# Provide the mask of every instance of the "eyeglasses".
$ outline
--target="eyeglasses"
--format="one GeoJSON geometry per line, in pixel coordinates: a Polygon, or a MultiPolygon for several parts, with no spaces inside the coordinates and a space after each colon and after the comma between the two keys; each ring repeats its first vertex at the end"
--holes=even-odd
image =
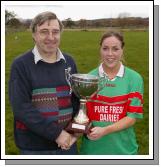
{"type": "Polygon", "coordinates": [[[56,36],[60,34],[60,30],[56,29],[51,31],[44,29],[46,30],[42,30],[38,31],[39,35],[42,37],[46,37],[50,35],[51,33],[52,37],[55,36],[56,36]]]}

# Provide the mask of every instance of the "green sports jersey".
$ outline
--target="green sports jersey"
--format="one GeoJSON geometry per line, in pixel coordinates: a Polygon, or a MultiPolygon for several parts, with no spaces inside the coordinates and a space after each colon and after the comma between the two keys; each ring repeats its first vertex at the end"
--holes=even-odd
{"type": "MultiPolygon", "coordinates": [[[[112,82],[111,80],[107,81],[104,88],[99,91],[97,95],[93,96],[87,103],[87,113],[90,120],[94,126],[98,126],[102,127],[110,125],[118,121],[126,116],[133,118],[143,118],[143,79],[138,73],[133,70],[129,68],[125,67],[124,69],[124,73],[122,77],[117,77],[112,82]]],[[[101,139],[95,140],[90,140],[85,136],[83,136],[80,150],[80,154],[99,155],[97,154],[108,155],[133,155],[137,154],[138,149],[138,145],[136,141],[135,133],[133,127],[129,127],[129,128],[103,136],[101,139]]],[[[90,74],[98,76],[99,74],[99,68],[95,68],[90,74]]]]}

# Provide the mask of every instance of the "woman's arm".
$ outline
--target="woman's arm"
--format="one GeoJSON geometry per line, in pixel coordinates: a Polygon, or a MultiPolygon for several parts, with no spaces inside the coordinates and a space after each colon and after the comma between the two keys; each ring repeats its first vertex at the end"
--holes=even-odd
{"type": "Polygon", "coordinates": [[[111,125],[104,127],[95,127],[91,129],[91,133],[88,135],[86,136],[91,140],[96,140],[100,138],[105,135],[115,132],[120,131],[124,129],[128,128],[135,124],[136,120],[135,118],[131,118],[127,116],[117,122],[111,125]]]}

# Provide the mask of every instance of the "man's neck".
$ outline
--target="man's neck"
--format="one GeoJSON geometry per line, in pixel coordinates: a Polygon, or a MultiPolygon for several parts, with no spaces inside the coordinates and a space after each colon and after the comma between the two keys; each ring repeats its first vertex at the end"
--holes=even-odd
{"type": "Polygon", "coordinates": [[[49,53],[51,52],[46,53],[41,51],[42,50],[38,50],[43,60],[48,63],[54,63],[57,59],[57,51],[53,52],[49,53]]]}

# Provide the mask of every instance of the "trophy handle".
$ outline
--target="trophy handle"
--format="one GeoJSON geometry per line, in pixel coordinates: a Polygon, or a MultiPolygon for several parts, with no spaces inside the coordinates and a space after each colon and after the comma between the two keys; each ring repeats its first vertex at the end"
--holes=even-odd
{"type": "Polygon", "coordinates": [[[98,89],[99,91],[103,89],[106,85],[108,81],[108,79],[106,75],[104,73],[103,77],[100,77],[99,80],[99,88],[98,89]]]}
{"type": "Polygon", "coordinates": [[[89,97],[87,98],[91,98],[98,94],[98,92],[102,90],[106,85],[108,81],[107,82],[107,77],[104,75],[103,77],[99,77],[99,85],[97,90],[89,97]]]}
{"type": "Polygon", "coordinates": [[[70,88],[69,94],[73,93],[72,92],[71,80],[71,76],[70,71],[71,73],[71,67],[67,67],[69,68],[65,69],[65,74],[66,80],[70,88]]]}

